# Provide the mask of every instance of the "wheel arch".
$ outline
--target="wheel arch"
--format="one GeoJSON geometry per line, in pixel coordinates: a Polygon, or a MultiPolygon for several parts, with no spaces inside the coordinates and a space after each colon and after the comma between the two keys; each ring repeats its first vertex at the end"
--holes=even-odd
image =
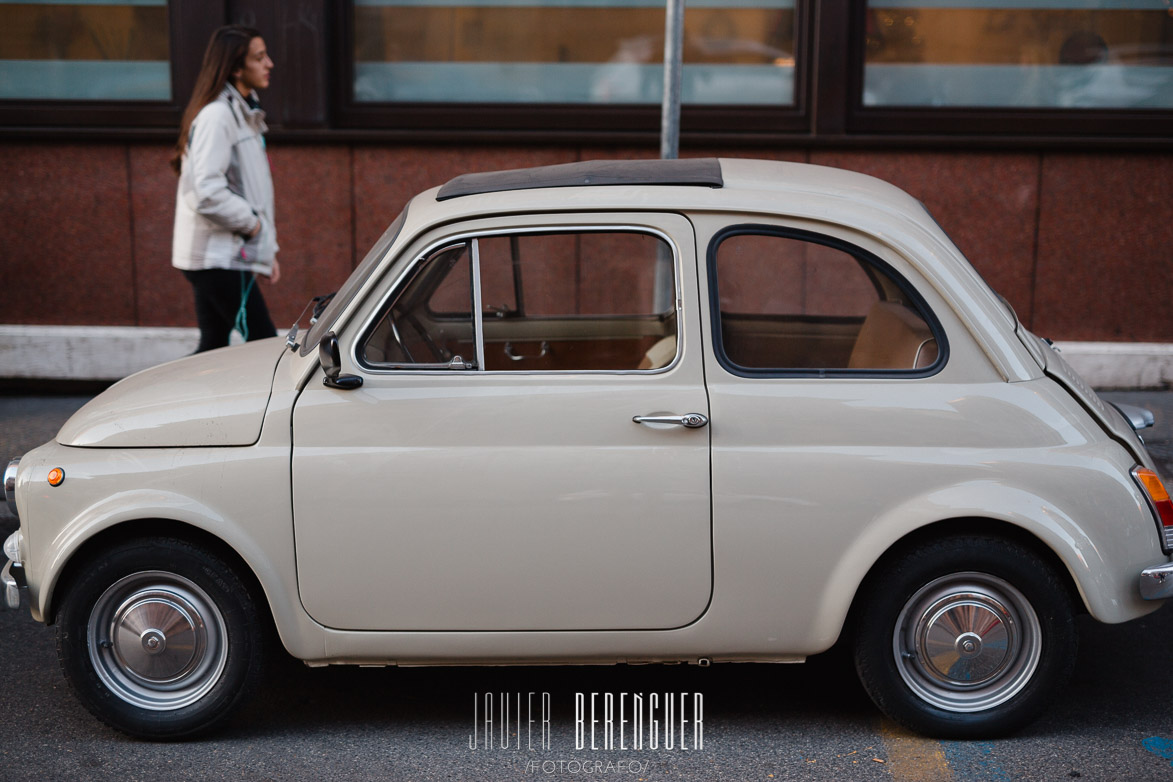
{"type": "Polygon", "coordinates": [[[852,614],[856,611],[867,588],[889,564],[912,550],[930,542],[952,537],[984,536],[1015,543],[1029,550],[1047,564],[1064,585],[1073,610],[1079,613],[1088,613],[1088,607],[1076,577],[1058,553],[1033,532],[1021,526],[1001,519],[976,516],[943,519],[911,530],[893,542],[865,573],[855,591],[846,621],[847,629],[851,627],[852,614]]]}
{"type": "Polygon", "coordinates": [[[67,594],[73,579],[89,563],[114,546],[134,539],[157,538],[176,538],[205,549],[225,560],[235,569],[256,603],[264,606],[263,619],[269,629],[275,629],[272,609],[267,593],[255,571],[233,546],[206,529],[179,520],[163,518],[144,518],[124,521],[100,530],[85,540],[70,553],[49,587],[44,604],[44,618],[46,626],[54,624],[60,600],[67,594]]]}
{"type": "Polygon", "coordinates": [[[863,536],[846,549],[829,576],[828,583],[837,586],[825,592],[817,613],[819,647],[828,649],[851,632],[857,607],[872,582],[895,559],[926,542],[952,537],[977,534],[1011,541],[1026,547],[1054,569],[1070,596],[1073,611],[1089,613],[1105,621],[1104,606],[1091,603],[1075,568],[1082,568],[1084,578],[1095,580],[1096,576],[1079,542],[1049,526],[1031,523],[1030,519],[1010,520],[991,515],[969,514],[933,519],[919,524],[914,516],[897,512],[887,518],[888,523],[874,526],[863,536]],[[1068,549],[1075,562],[1069,562],[1055,547],[1053,538],[1068,549]]]}
{"type": "Polygon", "coordinates": [[[941,738],[986,738],[1011,733],[1037,718],[1072,675],[1079,639],[1073,619],[1076,602],[1072,583],[1041,546],[1025,536],[984,524],[984,519],[955,519],[947,534],[916,537],[895,547],[867,574],[853,607],[848,638],[861,684],[884,714],[914,731],[941,738]]]}
{"type": "Polygon", "coordinates": [[[812,636],[823,649],[831,647],[843,632],[860,591],[867,588],[868,578],[899,552],[933,538],[975,532],[1020,542],[1039,554],[1054,570],[1074,597],[1073,610],[1085,611],[1103,623],[1120,623],[1148,614],[1156,608],[1140,597],[1136,579],[1141,570],[1161,555],[1158,542],[1130,487],[1111,471],[1085,470],[1081,491],[1072,491],[1071,478],[1057,470],[1032,471],[1033,482],[983,478],[933,488],[899,503],[880,509],[841,544],[839,556],[827,572],[824,591],[815,614],[816,629],[812,636]]]}
{"type": "Polygon", "coordinates": [[[264,617],[254,576],[227,545],[156,520],[141,535],[132,521],[87,540],[85,548],[75,551],[63,580],[54,616],[58,657],[64,676],[82,704],[99,720],[133,737],[168,740],[186,738],[212,730],[239,709],[261,683],[267,650],[275,639],[271,618],[264,617]]]}

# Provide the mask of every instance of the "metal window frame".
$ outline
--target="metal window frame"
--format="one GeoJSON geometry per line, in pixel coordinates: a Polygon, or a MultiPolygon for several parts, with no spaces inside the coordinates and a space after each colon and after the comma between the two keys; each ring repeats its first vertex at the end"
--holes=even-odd
{"type": "MultiPolygon", "coordinates": [[[[168,0],[174,100],[155,102],[0,100],[0,139],[148,141],[171,141],[192,89],[204,47],[213,30],[226,22],[242,22],[262,29],[278,67],[279,76],[264,96],[270,138],[277,141],[335,143],[633,144],[652,149],[659,139],[661,107],[534,104],[359,104],[353,101],[353,9],[351,3],[308,0],[294,4],[263,0],[168,0]]],[[[861,0],[795,0],[795,104],[783,107],[741,106],[685,106],[681,128],[682,146],[733,144],[777,149],[868,148],[1169,150],[1173,148],[1173,110],[1083,109],[1016,109],[863,107],[862,102],[866,3],[861,0]]]]}
{"type": "Polygon", "coordinates": [[[664,373],[676,367],[681,360],[683,339],[682,253],[676,241],[664,229],[621,222],[613,224],[568,222],[563,224],[505,227],[497,229],[461,231],[437,239],[426,246],[390,285],[355,331],[356,338],[350,341],[349,359],[362,373],[372,376],[392,376],[405,374],[449,375],[470,370],[456,370],[431,364],[373,364],[361,357],[361,349],[387,309],[419,270],[421,264],[443,247],[468,241],[473,260],[471,275],[474,279],[473,315],[477,362],[473,373],[495,375],[645,375],[664,373]],[[590,370],[486,370],[484,364],[484,342],[482,304],[480,286],[479,239],[494,236],[509,236],[522,234],[585,233],[636,233],[655,237],[665,244],[672,253],[675,298],[672,304],[678,346],[676,355],[668,365],[656,369],[590,370]]]}
{"type": "Polygon", "coordinates": [[[753,223],[733,223],[714,233],[707,247],[705,262],[709,288],[709,306],[713,352],[720,366],[732,376],[750,379],[813,379],[817,380],[884,379],[918,380],[932,377],[941,373],[947,365],[950,357],[950,343],[940,320],[913,283],[892,265],[874,253],[852,242],[830,235],[783,224],[753,223]],[[829,367],[821,368],[769,367],[747,367],[732,360],[725,351],[718,273],[718,252],[723,242],[730,238],[743,235],[767,236],[817,244],[837,250],[855,259],[867,272],[866,266],[886,276],[908,299],[925,322],[938,346],[938,358],[927,367],[902,369],[829,367]]]}

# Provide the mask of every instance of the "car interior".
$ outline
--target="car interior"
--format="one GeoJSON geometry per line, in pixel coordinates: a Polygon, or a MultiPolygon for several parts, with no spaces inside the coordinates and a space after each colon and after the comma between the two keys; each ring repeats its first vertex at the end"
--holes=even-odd
{"type": "MultiPolygon", "coordinates": [[[[642,233],[595,231],[479,237],[438,248],[422,261],[363,340],[359,356],[372,369],[475,369],[481,360],[485,371],[648,371],[666,368],[676,359],[678,338],[671,253],[660,238],[642,233]],[[475,251],[480,265],[483,357],[478,359],[471,260],[475,251]]],[[[933,365],[940,355],[937,340],[926,319],[895,279],[875,264],[844,250],[779,235],[735,235],[723,241],[716,255],[712,284],[720,293],[718,327],[723,358],[736,367],[752,370],[919,370],[933,365]],[[764,252],[777,261],[771,265],[758,262],[764,252]]]]}

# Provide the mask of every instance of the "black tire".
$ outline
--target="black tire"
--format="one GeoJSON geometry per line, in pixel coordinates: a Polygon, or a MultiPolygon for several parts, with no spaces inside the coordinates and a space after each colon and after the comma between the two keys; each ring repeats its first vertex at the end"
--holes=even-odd
{"type": "Polygon", "coordinates": [[[264,640],[253,599],[239,575],[219,556],[179,539],[143,539],[124,542],[95,558],[74,576],[57,605],[56,620],[58,656],[66,678],[85,707],[103,722],[132,736],[160,740],[184,739],[208,731],[229,717],[254,691],[263,670],[264,640]]]}
{"type": "Polygon", "coordinates": [[[865,582],[853,612],[855,665],[862,684],[879,709],[894,720],[920,733],[941,738],[981,738],[1009,734],[1032,722],[1069,679],[1074,667],[1078,640],[1069,593],[1053,568],[1028,548],[1006,540],[981,535],[941,539],[896,556],[865,582]]]}

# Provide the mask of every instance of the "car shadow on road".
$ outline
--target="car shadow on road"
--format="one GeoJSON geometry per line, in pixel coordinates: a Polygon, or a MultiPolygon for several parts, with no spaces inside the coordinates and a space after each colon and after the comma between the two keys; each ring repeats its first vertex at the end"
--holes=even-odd
{"type": "Polygon", "coordinates": [[[656,692],[661,703],[668,694],[702,693],[706,726],[730,720],[786,719],[788,715],[801,722],[829,720],[856,722],[864,730],[877,714],[860,686],[847,657],[837,651],[800,665],[728,663],[704,667],[689,665],[540,666],[405,668],[360,668],[345,666],[311,669],[289,659],[275,661],[262,694],[236,720],[231,730],[256,737],[332,726],[415,730],[423,722],[466,731],[472,728],[474,701],[490,693],[498,703],[500,693],[521,694],[523,711],[528,693],[550,693],[554,725],[573,730],[575,694],[582,694],[587,710],[594,692],[601,718],[604,692],[617,700],[621,694],[642,694],[646,701],[656,692]]]}

